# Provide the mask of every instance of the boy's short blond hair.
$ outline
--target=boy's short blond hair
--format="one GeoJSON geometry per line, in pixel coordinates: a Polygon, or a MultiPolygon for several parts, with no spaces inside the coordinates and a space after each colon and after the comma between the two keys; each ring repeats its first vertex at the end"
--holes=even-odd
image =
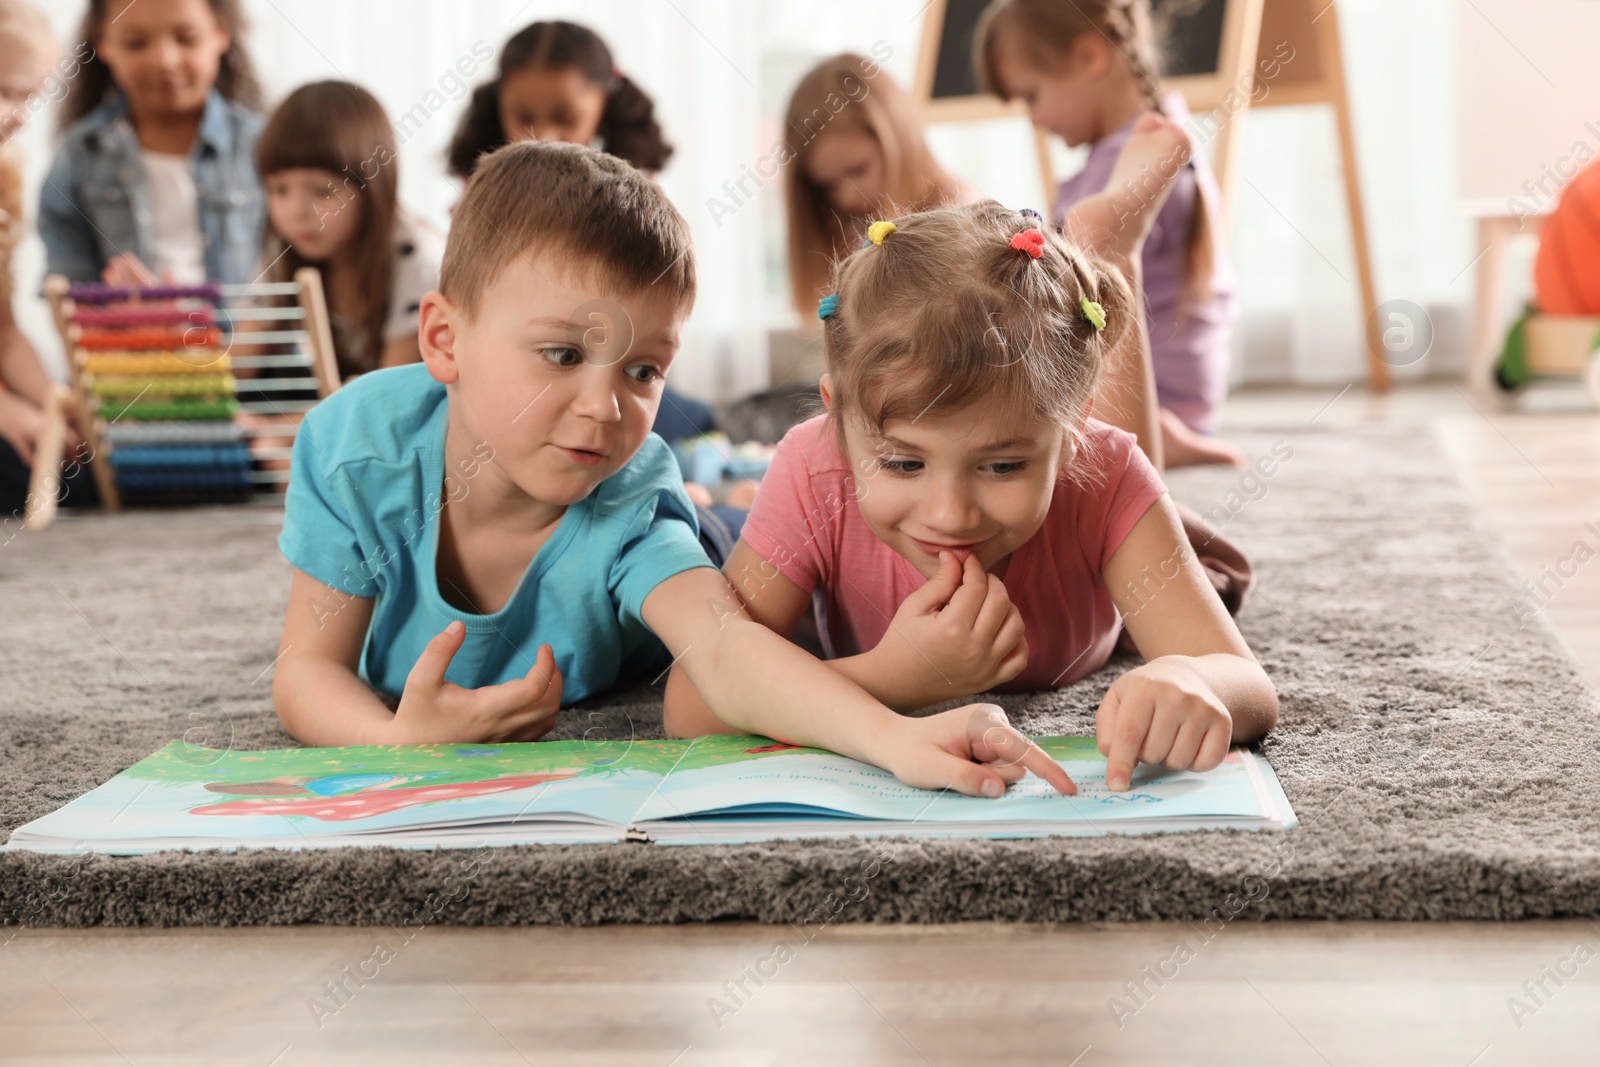
{"type": "Polygon", "coordinates": [[[508,263],[529,252],[570,264],[572,269],[624,295],[655,291],[683,306],[692,304],[696,290],[692,240],[687,223],[652,180],[623,160],[583,146],[552,142],[517,142],[484,155],[454,216],[441,267],[440,292],[469,316],[476,314],[484,294],[508,263]]]}

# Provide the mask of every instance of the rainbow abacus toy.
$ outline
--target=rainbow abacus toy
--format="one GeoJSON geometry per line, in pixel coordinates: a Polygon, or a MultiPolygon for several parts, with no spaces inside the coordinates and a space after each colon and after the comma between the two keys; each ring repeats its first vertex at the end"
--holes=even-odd
{"type": "Polygon", "coordinates": [[[55,508],[67,411],[76,411],[86,444],[86,460],[103,506],[247,501],[285,482],[298,417],[339,386],[339,379],[320,278],[314,268],[304,268],[290,282],[223,285],[124,287],[69,282],[55,275],[44,284],[68,357],[70,388],[51,405],[50,421],[34,463],[27,524],[30,529],[48,525],[55,508]]]}

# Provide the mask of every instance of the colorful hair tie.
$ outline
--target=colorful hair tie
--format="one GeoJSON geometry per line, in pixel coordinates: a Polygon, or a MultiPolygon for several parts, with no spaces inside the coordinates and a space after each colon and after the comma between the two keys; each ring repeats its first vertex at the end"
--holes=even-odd
{"type": "Polygon", "coordinates": [[[1098,302],[1092,300],[1084,296],[1080,301],[1080,308],[1085,319],[1091,323],[1097,332],[1103,330],[1106,324],[1104,309],[1098,302]]]}
{"type": "Polygon", "coordinates": [[[896,231],[895,223],[885,220],[873,222],[868,228],[868,238],[873,244],[881,246],[888,235],[896,231]]]}
{"type": "Polygon", "coordinates": [[[826,320],[836,313],[839,303],[839,296],[836,292],[822,298],[818,306],[817,313],[819,320],[826,320]]]}
{"type": "Polygon", "coordinates": [[[1038,259],[1042,256],[1045,245],[1045,236],[1038,228],[1029,228],[1013,235],[1009,244],[1012,249],[1026,252],[1032,259],[1038,259]]]}
{"type": "Polygon", "coordinates": [[[1043,216],[1036,210],[1030,207],[1027,207],[1019,209],[1019,214],[1031,216],[1043,222],[1043,216]]]}

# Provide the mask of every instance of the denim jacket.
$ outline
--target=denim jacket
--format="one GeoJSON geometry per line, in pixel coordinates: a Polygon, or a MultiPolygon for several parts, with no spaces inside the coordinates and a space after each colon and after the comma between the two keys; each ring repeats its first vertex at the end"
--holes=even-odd
{"type": "MultiPolygon", "coordinates": [[[[68,128],[41,190],[37,227],[46,249],[48,273],[65,275],[71,281],[97,281],[109,260],[122,252],[132,253],[147,265],[154,266],[152,219],[147,178],[136,133],[128,119],[125,96],[114,90],[99,107],[68,128]]],[[[226,100],[214,88],[208,96],[191,158],[198,199],[207,278],[229,283],[249,282],[258,268],[264,239],[265,199],[256,169],[256,147],[265,122],[261,115],[226,100]]]]}

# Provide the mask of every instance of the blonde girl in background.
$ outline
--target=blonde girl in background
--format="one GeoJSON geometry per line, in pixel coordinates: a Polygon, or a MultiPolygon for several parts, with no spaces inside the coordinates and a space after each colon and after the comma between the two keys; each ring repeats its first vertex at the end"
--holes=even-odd
{"type": "Polygon", "coordinates": [[[824,60],[802,77],[790,98],[785,116],[786,199],[789,273],[793,303],[805,322],[812,322],[816,303],[829,288],[833,265],[859,247],[871,220],[964,202],[977,196],[940,166],[928,147],[914,100],[871,58],[847,52],[824,60]]]}
{"type": "MultiPolygon", "coordinates": [[[[1019,99],[1027,104],[1032,122],[1074,146],[1089,145],[1089,156],[1082,171],[1060,185],[1054,215],[1059,222],[1073,203],[1102,190],[1141,113],[1153,108],[1179,124],[1189,118],[1182,94],[1163,92],[1148,0],[994,0],[984,13],[975,35],[975,59],[981,85],[1006,100],[1019,99]]],[[[1232,323],[1235,316],[1234,284],[1222,241],[1221,191],[1203,154],[1185,149],[1180,158],[1161,162],[1178,173],[1143,250],[1144,297],[1167,466],[1207,463],[1245,464],[1239,449],[1215,438],[1227,392],[1232,323]]]]}

